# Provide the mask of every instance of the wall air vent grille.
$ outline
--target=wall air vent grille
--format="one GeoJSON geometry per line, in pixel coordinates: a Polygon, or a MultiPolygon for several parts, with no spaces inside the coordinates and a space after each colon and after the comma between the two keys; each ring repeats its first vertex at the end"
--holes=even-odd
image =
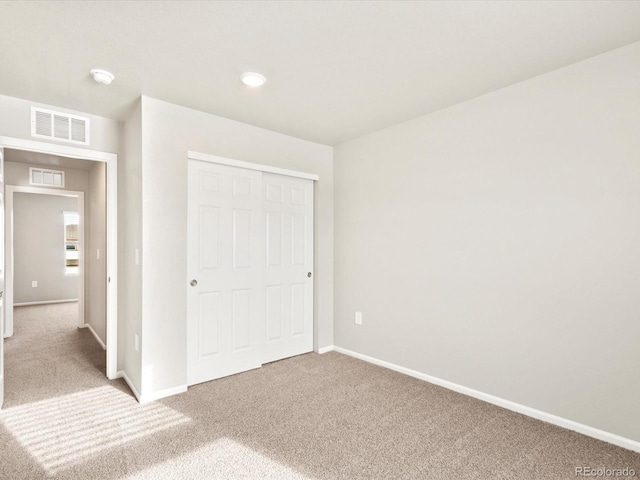
{"type": "Polygon", "coordinates": [[[65,188],[65,172],[63,171],[54,170],[30,167],[29,171],[30,173],[30,185],[34,185],[50,187],[56,187],[65,188]]]}
{"type": "Polygon", "coordinates": [[[90,120],[87,118],[44,109],[35,107],[31,107],[31,133],[33,137],[46,138],[58,140],[72,143],[88,145],[89,143],[90,120]]]}

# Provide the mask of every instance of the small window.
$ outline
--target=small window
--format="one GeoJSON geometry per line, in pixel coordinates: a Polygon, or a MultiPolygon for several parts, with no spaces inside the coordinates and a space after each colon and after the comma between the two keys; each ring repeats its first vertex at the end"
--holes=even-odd
{"type": "Polygon", "coordinates": [[[60,171],[30,167],[30,184],[33,185],[64,188],[65,182],[64,172],[60,171]]]}
{"type": "Polygon", "coordinates": [[[65,275],[77,275],[79,271],[79,216],[77,212],[63,212],[64,218],[64,237],[65,259],[65,275]]]}

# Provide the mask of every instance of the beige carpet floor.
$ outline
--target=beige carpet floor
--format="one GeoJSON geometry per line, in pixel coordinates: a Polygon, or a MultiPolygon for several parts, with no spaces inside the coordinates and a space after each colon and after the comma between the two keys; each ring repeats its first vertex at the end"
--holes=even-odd
{"type": "Polygon", "coordinates": [[[6,341],[6,384],[5,407],[0,414],[0,479],[64,478],[69,479],[437,479],[574,479],[576,467],[607,468],[632,468],[640,478],[640,455],[497,407],[337,353],[305,355],[266,365],[262,368],[190,388],[187,393],[144,405],[137,403],[121,380],[110,382],[104,377],[105,353],[88,331],[75,328],[75,304],[16,308],[16,335],[6,341]]]}

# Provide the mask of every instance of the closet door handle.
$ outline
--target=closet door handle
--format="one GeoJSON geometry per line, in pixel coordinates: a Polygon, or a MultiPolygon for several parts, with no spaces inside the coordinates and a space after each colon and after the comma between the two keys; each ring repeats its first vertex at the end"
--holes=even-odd
{"type": "Polygon", "coordinates": [[[197,286],[198,283],[196,279],[193,279],[190,281],[190,285],[193,287],[197,286]]]}
{"type": "Polygon", "coordinates": [[[311,278],[312,277],[312,273],[310,272],[308,272],[307,275],[307,277],[311,278]]]}

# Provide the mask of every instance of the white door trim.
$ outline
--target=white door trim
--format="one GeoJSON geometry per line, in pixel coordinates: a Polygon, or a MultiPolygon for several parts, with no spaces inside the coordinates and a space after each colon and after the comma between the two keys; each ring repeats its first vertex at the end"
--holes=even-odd
{"type": "Polygon", "coordinates": [[[272,166],[259,164],[221,157],[192,151],[188,151],[188,159],[197,160],[231,166],[241,168],[277,174],[318,181],[319,175],[274,167],[272,166]]]}
{"type": "Polygon", "coordinates": [[[117,279],[118,252],[117,243],[117,155],[112,153],[50,143],[10,137],[0,136],[0,147],[48,154],[80,159],[105,162],[107,173],[107,297],[106,333],[107,347],[106,353],[107,359],[107,369],[106,374],[109,379],[117,378],[117,313],[118,301],[117,294],[118,290],[117,279]]]}
{"type": "Polygon", "coordinates": [[[100,161],[108,163],[117,160],[117,154],[81,148],[48,143],[46,142],[28,140],[12,137],[0,136],[0,146],[6,148],[61,156],[85,160],[100,161]]]}
{"type": "Polygon", "coordinates": [[[9,185],[5,185],[5,301],[5,337],[13,336],[14,278],[14,252],[13,245],[14,193],[25,193],[43,195],[50,195],[76,198],[79,217],[82,227],[79,231],[79,242],[78,301],[78,327],[84,327],[85,321],[84,317],[85,277],[85,226],[84,203],[84,192],[58,189],[9,185]]]}

